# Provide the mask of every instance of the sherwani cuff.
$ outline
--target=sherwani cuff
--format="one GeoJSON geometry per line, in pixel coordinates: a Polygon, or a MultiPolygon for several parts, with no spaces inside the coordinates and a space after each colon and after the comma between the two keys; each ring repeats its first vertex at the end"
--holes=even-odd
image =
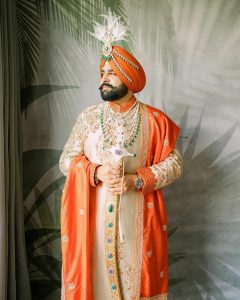
{"type": "Polygon", "coordinates": [[[96,182],[95,178],[96,168],[101,165],[98,164],[90,163],[90,182],[91,186],[97,187],[95,186],[97,186],[99,182],[96,182]]]}
{"type": "Polygon", "coordinates": [[[143,185],[141,189],[143,194],[146,194],[151,192],[155,190],[155,177],[153,173],[149,167],[146,167],[142,168],[138,168],[136,171],[138,175],[143,181],[143,185]]]}

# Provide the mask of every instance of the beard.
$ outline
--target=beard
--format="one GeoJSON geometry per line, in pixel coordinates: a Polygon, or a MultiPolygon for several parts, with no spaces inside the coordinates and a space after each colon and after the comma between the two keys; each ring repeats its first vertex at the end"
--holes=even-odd
{"type": "Polygon", "coordinates": [[[128,89],[125,84],[121,84],[117,87],[115,87],[107,83],[103,83],[99,88],[101,96],[104,101],[111,101],[118,100],[125,96],[128,92],[128,89]],[[103,86],[106,86],[112,88],[108,90],[102,90],[103,86]]]}

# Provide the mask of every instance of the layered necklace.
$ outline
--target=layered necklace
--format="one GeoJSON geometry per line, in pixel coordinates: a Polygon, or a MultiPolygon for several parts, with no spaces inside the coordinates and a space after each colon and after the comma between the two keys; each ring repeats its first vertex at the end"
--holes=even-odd
{"type": "Polygon", "coordinates": [[[127,148],[133,144],[137,137],[138,133],[140,129],[141,116],[140,111],[140,105],[137,100],[133,105],[128,111],[124,112],[115,112],[110,108],[109,104],[105,105],[101,111],[100,118],[101,129],[102,129],[104,140],[103,149],[105,149],[112,145],[115,140],[118,146],[127,148]],[[114,130],[111,129],[114,128],[114,130]]]}

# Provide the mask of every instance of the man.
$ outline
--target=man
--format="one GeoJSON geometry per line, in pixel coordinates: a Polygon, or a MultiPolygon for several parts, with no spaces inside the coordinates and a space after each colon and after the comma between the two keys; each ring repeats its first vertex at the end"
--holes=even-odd
{"type": "Polygon", "coordinates": [[[115,299],[133,300],[142,299],[167,299],[168,284],[167,245],[167,218],[161,188],[171,183],[182,174],[182,159],[175,146],[179,130],[178,126],[161,111],[138,101],[133,95],[144,88],[146,80],[144,71],[141,65],[131,54],[121,47],[113,44],[118,40],[114,33],[124,31],[120,19],[108,12],[106,27],[95,27],[95,35],[104,41],[100,65],[101,73],[100,92],[104,103],[83,110],[79,115],[60,158],[60,169],[67,177],[62,198],[61,223],[63,267],[63,281],[62,298],[68,300],[82,299],[106,300],[115,299]]]}

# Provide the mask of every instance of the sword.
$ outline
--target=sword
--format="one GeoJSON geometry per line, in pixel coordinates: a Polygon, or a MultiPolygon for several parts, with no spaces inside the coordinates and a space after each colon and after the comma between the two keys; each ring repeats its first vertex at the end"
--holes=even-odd
{"type": "Polygon", "coordinates": [[[109,150],[112,154],[116,162],[117,162],[123,167],[122,176],[121,187],[121,191],[120,195],[117,195],[117,200],[119,200],[118,206],[117,211],[118,209],[118,224],[119,232],[120,242],[123,243],[124,236],[123,235],[121,223],[121,206],[122,198],[123,180],[124,176],[125,166],[123,159],[128,156],[136,157],[136,154],[131,153],[126,150],[126,149],[120,146],[122,145],[118,143],[117,146],[112,146],[109,150]]]}

